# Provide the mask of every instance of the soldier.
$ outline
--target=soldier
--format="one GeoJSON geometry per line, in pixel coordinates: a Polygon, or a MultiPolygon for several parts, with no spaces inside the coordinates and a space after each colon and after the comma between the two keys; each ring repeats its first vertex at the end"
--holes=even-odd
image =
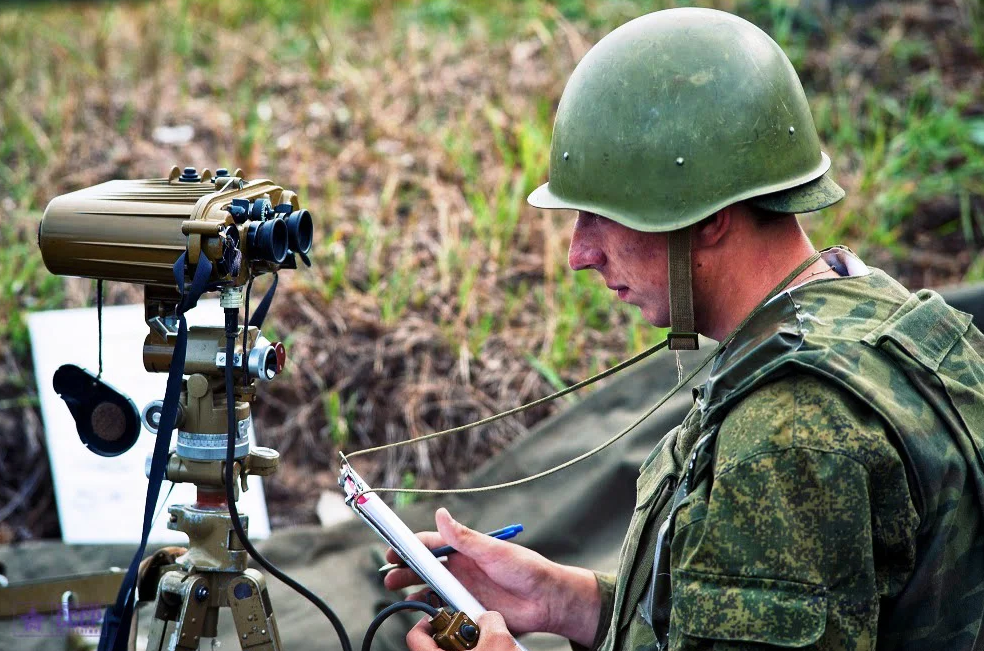
{"type": "MultiPolygon", "coordinates": [[[[730,343],[719,352],[687,418],[657,444],[639,476],[637,502],[615,576],[557,565],[531,551],[469,530],[438,510],[438,533],[420,534],[430,547],[448,543],[459,550],[448,566],[491,612],[481,619],[480,651],[512,645],[499,632],[547,631],[567,636],[575,646],[608,651],[647,649],[982,649],[984,608],[984,338],[966,315],[951,309],[934,292],[911,293],[840,246],[817,253],[795,217],[838,202],[844,193],[831,178],[801,84],[781,48],[756,26],[724,12],[687,8],[656,12],[627,23],[600,41],[576,67],[558,107],[551,146],[549,182],[529,196],[534,207],[578,210],[568,258],[573,270],[594,269],[621,299],[639,307],[649,323],[670,328],[672,348],[695,348],[698,332],[730,343]]],[[[422,622],[406,638],[413,651],[436,650],[422,622]]],[[[385,579],[390,589],[413,584],[410,570],[394,570],[385,579]]]]}

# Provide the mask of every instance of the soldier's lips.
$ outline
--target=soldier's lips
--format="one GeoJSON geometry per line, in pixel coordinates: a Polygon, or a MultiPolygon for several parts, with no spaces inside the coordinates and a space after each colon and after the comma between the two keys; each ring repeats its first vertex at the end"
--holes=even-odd
{"type": "Polygon", "coordinates": [[[629,289],[628,287],[619,285],[607,285],[608,288],[616,291],[618,296],[620,300],[626,300],[626,296],[628,295],[629,289]]]}

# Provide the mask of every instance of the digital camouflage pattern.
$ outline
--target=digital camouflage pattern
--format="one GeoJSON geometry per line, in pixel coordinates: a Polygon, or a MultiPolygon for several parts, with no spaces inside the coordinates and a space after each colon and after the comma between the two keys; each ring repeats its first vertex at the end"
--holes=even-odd
{"type": "Polygon", "coordinates": [[[696,441],[707,432],[717,431],[713,467],[677,507],[670,559],[672,595],[668,645],[673,650],[790,648],[829,649],[978,649],[984,647],[984,461],[980,453],[984,428],[984,338],[966,315],[952,310],[932,291],[913,295],[882,272],[873,269],[865,275],[815,281],[780,295],[755,316],[716,361],[707,383],[695,391],[695,406],[682,424],[663,439],[640,470],[636,510],[621,552],[617,576],[598,575],[605,609],[596,645],[607,651],[660,649],[646,610],[657,529],[669,515],[670,499],[696,441]]]}

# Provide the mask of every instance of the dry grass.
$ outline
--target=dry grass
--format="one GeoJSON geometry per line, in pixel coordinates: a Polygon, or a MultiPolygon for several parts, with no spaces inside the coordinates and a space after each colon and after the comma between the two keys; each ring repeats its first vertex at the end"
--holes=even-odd
{"type": "MultiPolygon", "coordinates": [[[[311,521],[317,493],[333,484],[334,453],[450,427],[519,404],[608,365],[662,337],[594,280],[565,270],[570,215],[541,212],[525,206],[525,195],[545,178],[552,113],[568,74],[593,41],[619,23],[650,8],[651,3],[568,2],[560,10],[535,2],[478,4],[432,3],[349,3],[308,8],[300,3],[214,1],[207,3],[48,5],[39,10],[0,10],[0,236],[3,240],[0,307],[5,364],[0,374],[0,505],[22,494],[24,503],[0,521],[0,540],[57,535],[48,478],[42,473],[30,493],[26,469],[46,463],[22,316],[25,310],[93,304],[92,282],[47,276],[32,242],[41,210],[57,194],[109,179],[161,176],[174,164],[237,167],[297,190],[320,224],[311,269],[287,274],[270,319],[270,333],[289,344],[290,375],[264,388],[258,413],[261,440],[283,451],[287,467],[267,484],[275,526],[311,521]],[[156,127],[192,125],[195,138],[183,145],[155,142],[156,127]]],[[[780,40],[802,72],[822,135],[851,199],[810,223],[820,243],[845,242],[914,285],[936,285],[984,274],[979,248],[984,210],[980,152],[958,141],[980,127],[982,71],[974,24],[964,5],[942,0],[929,5],[881,4],[863,14],[819,20],[775,2],[718,2],[757,21],[780,40]]],[[[434,442],[377,458],[368,479],[378,484],[449,485],[549,412],[546,408],[446,443],[434,442]]],[[[109,284],[109,302],[140,300],[134,287],[109,284]]]]}

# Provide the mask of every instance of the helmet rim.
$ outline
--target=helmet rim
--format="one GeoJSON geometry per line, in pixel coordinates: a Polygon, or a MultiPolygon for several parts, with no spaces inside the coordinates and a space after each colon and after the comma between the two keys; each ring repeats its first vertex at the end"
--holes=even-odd
{"type": "Polygon", "coordinates": [[[725,207],[743,201],[773,212],[788,213],[813,212],[834,204],[845,196],[845,192],[828,174],[831,164],[829,156],[821,151],[821,160],[818,166],[805,175],[769,186],[754,188],[723,199],[696,214],[654,223],[651,215],[639,216],[628,214],[618,208],[581,200],[570,200],[557,195],[550,187],[549,181],[539,186],[528,196],[527,201],[531,206],[542,209],[565,209],[585,211],[603,216],[635,230],[646,232],[667,232],[687,227],[708,217],[725,207]]]}

